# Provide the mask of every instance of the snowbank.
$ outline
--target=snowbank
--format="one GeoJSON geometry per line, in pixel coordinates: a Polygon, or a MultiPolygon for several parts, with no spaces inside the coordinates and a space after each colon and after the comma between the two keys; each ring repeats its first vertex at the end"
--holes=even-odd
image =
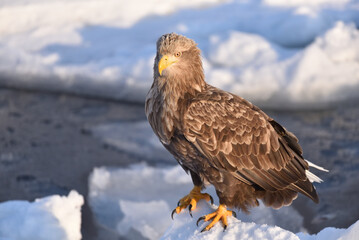
{"type": "Polygon", "coordinates": [[[313,235],[310,235],[302,233],[298,233],[297,236],[302,240],[354,240],[358,238],[359,234],[359,219],[357,222],[352,225],[347,229],[341,229],[330,227],[324,229],[317,234],[313,235]]]}
{"type": "MultiPolygon", "coordinates": [[[[200,201],[197,208],[192,212],[193,219],[186,208],[182,213],[174,215],[174,221],[169,215],[179,199],[188,193],[193,186],[190,178],[180,166],[170,167],[152,167],[145,164],[140,164],[125,168],[114,168],[102,167],[94,169],[89,179],[89,202],[98,224],[121,236],[131,239],[159,239],[166,240],[189,239],[197,240],[204,239],[261,239],[276,240],[281,239],[286,240],[290,239],[297,240],[334,240],[338,239],[347,240],[356,240],[359,233],[359,221],[347,229],[325,228],[316,235],[308,235],[303,227],[303,219],[297,211],[291,207],[284,207],[279,210],[264,207],[262,203],[258,208],[252,209],[249,215],[237,211],[238,219],[229,217],[229,226],[225,232],[220,224],[215,225],[211,232],[199,233],[208,224],[201,221],[198,228],[195,223],[199,217],[214,211],[216,205],[210,206],[206,201],[200,201]]],[[[218,199],[212,186],[205,190],[213,196],[216,204],[218,204],[218,199]]]]}
{"type": "MultiPolygon", "coordinates": [[[[139,232],[144,237],[150,239],[159,239],[173,222],[170,216],[171,211],[176,205],[179,199],[186,195],[192,189],[193,185],[190,178],[183,170],[180,166],[170,167],[151,167],[145,164],[135,165],[125,169],[107,168],[103,167],[94,169],[89,179],[89,203],[98,223],[106,228],[111,230],[121,236],[125,236],[134,240],[133,231],[139,232]]],[[[287,229],[297,232],[302,230],[303,218],[291,207],[285,207],[278,211],[262,206],[253,209],[250,215],[238,212],[238,218],[246,222],[254,222],[261,224],[278,225],[287,229]]],[[[199,205],[199,212],[195,211],[193,213],[196,219],[200,217],[203,209],[210,209],[205,202],[199,205]]],[[[210,187],[205,190],[214,197],[215,203],[219,203],[213,187],[210,187]]],[[[184,219],[190,218],[187,210],[182,214],[177,216],[184,219]]]]}
{"type": "Polygon", "coordinates": [[[358,238],[359,230],[359,220],[347,229],[326,228],[317,234],[316,235],[312,235],[301,233],[295,234],[276,226],[271,226],[264,224],[249,223],[243,222],[231,216],[228,220],[229,224],[227,230],[223,231],[221,224],[217,224],[209,231],[201,233],[201,230],[208,224],[202,221],[198,228],[196,225],[197,217],[213,212],[213,208],[210,208],[207,203],[202,203],[195,216],[192,218],[187,214],[182,214],[176,215],[175,219],[164,235],[160,240],[178,240],[182,239],[193,240],[240,239],[257,240],[255,239],[268,240],[339,240],[337,239],[346,240],[355,240],[358,238]]]}
{"type": "Polygon", "coordinates": [[[222,88],[229,89],[245,97],[263,105],[280,104],[281,108],[297,105],[304,106],[311,103],[311,107],[327,105],[331,103],[356,98],[359,87],[359,32],[353,24],[345,24],[339,21],[323,35],[316,38],[314,42],[302,50],[290,50],[268,42],[264,38],[254,35],[237,32],[231,32],[225,37],[215,36],[211,37],[211,49],[208,59],[218,67],[212,67],[208,72],[209,82],[222,88]]]}
{"type": "Polygon", "coordinates": [[[31,203],[26,201],[11,201],[0,203],[0,239],[15,240],[81,240],[81,207],[84,202],[84,198],[75,191],[71,191],[67,197],[66,196],[62,197],[57,195],[35,200],[35,201],[31,203]]]}
{"type": "Polygon", "coordinates": [[[155,50],[155,43],[159,36],[168,32],[180,33],[196,40],[203,52],[207,79],[212,84],[242,95],[258,103],[274,106],[285,99],[288,106],[311,106],[318,101],[320,106],[357,97],[356,93],[359,87],[358,32],[356,28],[359,24],[359,2],[354,0],[322,0],[318,1],[302,0],[225,1],[217,0],[203,0],[169,1],[163,2],[138,0],[134,1],[96,0],[87,1],[57,0],[48,1],[42,0],[7,0],[0,2],[0,84],[19,87],[72,92],[108,97],[130,101],[143,102],[152,81],[152,69],[155,50]]]}
{"type": "Polygon", "coordinates": [[[162,240],[181,240],[179,239],[195,240],[237,239],[243,239],[254,240],[258,239],[265,240],[298,240],[298,237],[293,233],[276,226],[270,226],[265,224],[261,225],[252,222],[250,223],[243,222],[233,217],[228,218],[228,228],[224,232],[221,223],[217,224],[209,231],[201,233],[201,231],[208,223],[201,221],[198,228],[196,225],[197,219],[202,216],[210,213],[215,210],[215,205],[213,208],[202,201],[192,219],[188,214],[185,213],[177,215],[169,228],[161,239],[162,240]]]}

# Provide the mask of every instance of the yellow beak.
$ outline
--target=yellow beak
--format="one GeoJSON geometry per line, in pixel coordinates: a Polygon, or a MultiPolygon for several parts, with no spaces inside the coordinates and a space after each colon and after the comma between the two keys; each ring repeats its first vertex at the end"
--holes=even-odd
{"type": "Polygon", "coordinates": [[[162,71],[174,63],[177,62],[177,58],[175,56],[163,55],[159,62],[158,67],[159,74],[162,76],[162,71]]]}

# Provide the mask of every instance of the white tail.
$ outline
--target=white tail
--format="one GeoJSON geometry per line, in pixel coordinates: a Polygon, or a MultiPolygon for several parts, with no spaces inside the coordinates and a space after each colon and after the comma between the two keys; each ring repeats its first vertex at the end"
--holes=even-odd
{"type": "MultiPolygon", "coordinates": [[[[317,182],[319,183],[323,182],[323,180],[314,174],[307,170],[305,171],[306,173],[307,178],[308,176],[309,181],[313,183],[313,182],[317,182]]],[[[305,162],[306,160],[310,168],[311,167],[312,167],[322,171],[328,172],[328,170],[309,161],[305,159],[305,162]]]]}
{"type": "Polygon", "coordinates": [[[314,174],[307,170],[305,170],[306,174],[306,175],[311,183],[316,182],[320,183],[324,181],[323,180],[314,174]]]}
{"type": "Polygon", "coordinates": [[[328,172],[330,171],[326,169],[311,162],[305,159],[309,165],[309,166],[317,169],[323,171],[328,172]]]}

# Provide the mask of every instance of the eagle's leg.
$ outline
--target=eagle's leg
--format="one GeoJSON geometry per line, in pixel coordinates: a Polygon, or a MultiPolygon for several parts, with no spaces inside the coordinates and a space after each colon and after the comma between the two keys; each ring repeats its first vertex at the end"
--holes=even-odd
{"type": "Polygon", "coordinates": [[[172,212],[171,216],[172,216],[173,219],[173,214],[175,213],[179,214],[182,210],[188,207],[189,207],[189,212],[192,218],[192,214],[191,211],[195,209],[196,209],[197,203],[199,201],[202,199],[204,199],[207,201],[211,201],[212,205],[213,203],[213,199],[209,194],[205,193],[201,193],[201,186],[197,186],[195,185],[188,195],[179,200],[178,205],[172,212]]]}
{"type": "Polygon", "coordinates": [[[222,221],[224,229],[225,231],[226,229],[228,224],[227,217],[232,216],[236,217],[236,213],[227,209],[226,205],[222,204],[220,204],[217,210],[214,212],[210,214],[200,217],[197,221],[197,227],[198,225],[198,224],[201,220],[208,221],[212,219],[213,219],[201,232],[209,230],[219,221],[222,221]]]}
{"type": "Polygon", "coordinates": [[[178,205],[172,212],[171,216],[173,220],[173,214],[175,213],[179,214],[182,210],[188,207],[189,207],[189,212],[192,218],[192,210],[196,209],[197,204],[201,199],[205,199],[207,201],[211,201],[211,204],[213,204],[213,197],[206,193],[201,193],[201,190],[203,186],[203,183],[199,175],[192,171],[188,169],[186,169],[190,172],[191,176],[194,186],[190,193],[181,199],[179,200],[178,205]]]}

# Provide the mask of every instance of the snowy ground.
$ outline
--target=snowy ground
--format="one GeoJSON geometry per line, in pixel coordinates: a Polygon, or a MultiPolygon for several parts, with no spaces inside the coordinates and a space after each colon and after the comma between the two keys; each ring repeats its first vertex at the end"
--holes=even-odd
{"type": "Polygon", "coordinates": [[[235,239],[243,239],[254,240],[258,239],[265,240],[339,240],[337,239],[346,240],[352,240],[357,239],[359,232],[359,220],[349,228],[347,229],[326,228],[317,234],[313,235],[302,233],[295,234],[289,231],[287,231],[277,226],[272,226],[265,224],[246,223],[232,217],[229,218],[229,225],[225,232],[220,224],[218,224],[211,229],[211,231],[202,233],[200,232],[208,223],[201,222],[198,228],[195,224],[197,218],[206,214],[213,212],[215,208],[212,208],[207,205],[202,203],[198,212],[194,214],[194,218],[190,218],[188,215],[182,214],[176,217],[174,221],[160,240],[178,240],[182,239],[195,240],[211,240],[222,239],[226,240],[235,239]]]}
{"type": "Polygon", "coordinates": [[[181,33],[196,40],[203,51],[203,57],[207,79],[211,84],[232,91],[263,105],[274,106],[281,102],[282,109],[284,98],[286,107],[322,106],[334,102],[355,98],[359,89],[359,32],[357,28],[359,24],[359,2],[355,0],[322,0],[318,1],[300,0],[287,1],[283,0],[228,1],[214,0],[204,0],[168,1],[159,3],[155,1],[77,0],[38,0],[34,1],[22,0],[0,2],[0,85],[66,91],[108,97],[130,101],[142,102],[151,83],[153,59],[155,52],[155,42],[160,35],[169,32],[181,33]]]}

